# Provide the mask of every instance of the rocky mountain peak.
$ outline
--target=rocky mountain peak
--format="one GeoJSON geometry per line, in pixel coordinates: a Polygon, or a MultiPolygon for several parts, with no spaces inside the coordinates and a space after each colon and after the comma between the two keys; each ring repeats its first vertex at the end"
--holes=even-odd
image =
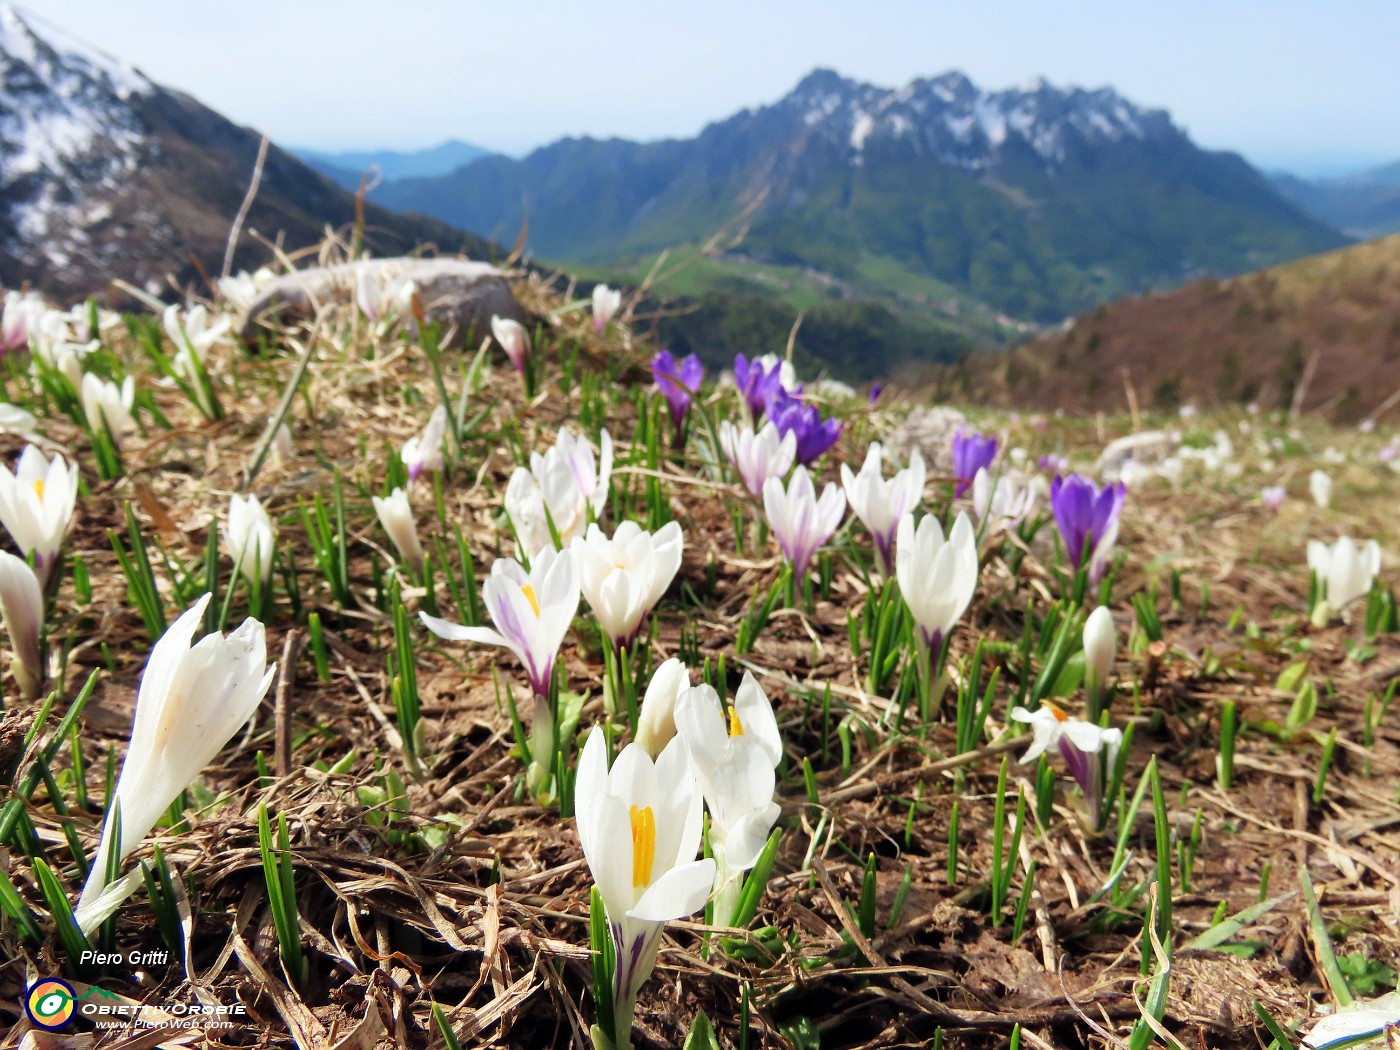
{"type": "Polygon", "coordinates": [[[861,164],[868,145],[894,143],[971,171],[992,167],[1014,138],[1031,147],[1052,174],[1065,160],[1071,139],[1091,145],[1177,133],[1166,112],[1139,107],[1108,88],[1093,90],[1057,86],[1040,77],[1013,89],[992,92],[981,88],[960,71],[950,71],[932,78],[917,79],[898,89],[887,89],[847,79],[828,69],[818,69],[807,75],[777,106],[800,114],[803,127],[847,149],[852,163],[861,164]]]}
{"type": "Polygon", "coordinates": [[[11,251],[25,262],[64,265],[86,244],[85,228],[108,217],[107,207],[92,187],[111,189],[137,166],[146,131],[133,103],[157,88],[134,68],[73,39],[7,4],[0,6],[0,196],[6,201],[6,212],[0,219],[10,230],[11,251]]]}

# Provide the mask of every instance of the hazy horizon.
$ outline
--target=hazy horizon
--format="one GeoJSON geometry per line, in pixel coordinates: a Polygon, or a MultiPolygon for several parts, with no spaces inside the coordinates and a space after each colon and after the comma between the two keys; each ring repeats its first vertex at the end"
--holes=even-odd
{"type": "Polygon", "coordinates": [[[153,80],[192,95],[236,121],[267,132],[279,145],[323,151],[424,149],[454,138],[515,157],[569,135],[642,140],[692,137],[711,122],[776,101],[817,66],[887,88],[957,69],[992,91],[1043,77],[1060,86],[1111,87],[1140,106],[1166,109],[1203,149],[1238,151],[1261,169],[1311,176],[1346,174],[1400,160],[1400,65],[1392,60],[1400,40],[1400,6],[1376,0],[1354,0],[1327,8],[1325,19],[1305,0],[1220,5],[1190,0],[1167,10],[1134,1],[1071,0],[1052,11],[1027,0],[994,0],[977,11],[941,11],[905,0],[858,14],[833,0],[745,4],[722,0],[702,9],[661,8],[629,0],[591,9],[587,20],[561,4],[545,2],[525,11],[468,6],[446,0],[412,0],[392,12],[361,2],[306,0],[294,5],[248,0],[235,10],[174,0],[30,0],[17,6],[101,50],[131,62],[153,80]]]}

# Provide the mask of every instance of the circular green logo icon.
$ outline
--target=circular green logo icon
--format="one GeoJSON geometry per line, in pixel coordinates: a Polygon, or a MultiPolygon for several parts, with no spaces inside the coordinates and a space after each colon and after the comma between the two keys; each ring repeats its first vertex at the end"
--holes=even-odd
{"type": "Polygon", "coordinates": [[[36,1027],[51,1031],[61,1030],[68,1025],[75,1011],[75,992],[69,984],[56,978],[43,978],[28,988],[25,998],[25,1006],[29,1019],[36,1027]]]}

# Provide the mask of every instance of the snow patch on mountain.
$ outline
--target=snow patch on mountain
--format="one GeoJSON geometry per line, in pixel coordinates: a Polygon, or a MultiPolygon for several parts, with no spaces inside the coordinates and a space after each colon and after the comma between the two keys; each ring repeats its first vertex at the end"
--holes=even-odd
{"type": "Polygon", "coordinates": [[[145,141],[145,130],[132,104],[136,97],[155,91],[155,85],[131,66],[26,17],[9,4],[0,4],[0,193],[7,202],[8,220],[19,242],[9,248],[16,256],[28,260],[42,257],[60,268],[68,265],[89,240],[87,229],[111,216],[93,189],[117,191],[123,178],[137,167],[145,141]]]}
{"type": "Polygon", "coordinates": [[[892,91],[848,80],[823,69],[809,76],[780,106],[798,107],[804,127],[849,150],[851,163],[860,164],[873,144],[903,141],[946,162],[974,171],[992,166],[1015,138],[1039,155],[1050,173],[1065,163],[1073,140],[1092,145],[1176,132],[1164,111],[1139,108],[1110,89],[1060,88],[1039,77],[1016,88],[995,92],[983,90],[958,71],[910,83],[892,91]]]}

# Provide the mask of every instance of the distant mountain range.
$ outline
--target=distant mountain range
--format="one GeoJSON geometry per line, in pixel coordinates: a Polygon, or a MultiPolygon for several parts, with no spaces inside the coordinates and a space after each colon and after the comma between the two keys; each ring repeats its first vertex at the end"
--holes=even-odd
{"type": "Polygon", "coordinates": [[[1321,179],[1305,179],[1284,173],[1277,173],[1270,176],[1279,191],[1314,216],[1354,237],[1366,239],[1400,231],[1400,161],[1374,169],[1341,177],[1321,179]]]}
{"type": "Polygon", "coordinates": [[[818,69],[779,102],[711,124],[694,139],[641,143],[620,140],[564,139],[518,160],[489,156],[441,177],[394,180],[376,195],[387,206],[418,211],[509,244],[528,221],[530,250],[546,260],[616,266],[668,248],[708,245],[706,260],[730,263],[729,276],[743,281],[742,265],[787,267],[823,276],[829,287],[888,296],[913,289],[935,307],[970,299],[1010,318],[1046,324],[1124,294],[1175,286],[1200,275],[1239,273],[1343,244],[1347,239],[1279,194],[1266,178],[1236,154],[1201,150],[1161,111],[1138,106],[1109,89],[1060,88],[1039,80],[1020,88],[990,93],[955,72],[890,91],[818,69]]]}
{"type": "Polygon", "coordinates": [[[442,176],[490,154],[487,149],[456,139],[449,139],[435,146],[415,151],[371,150],[328,152],[294,147],[290,151],[317,170],[353,192],[358,191],[362,179],[374,169],[381,183],[406,178],[442,176]]]}
{"type": "Polygon", "coordinates": [[[1171,292],[1124,299],[1079,317],[1060,331],[1003,354],[975,353],[939,373],[930,393],[935,397],[1029,409],[1120,412],[1129,409],[1124,388],[1130,383],[1142,408],[1169,412],[1188,402],[1200,407],[1257,403],[1265,408],[1289,408],[1297,399],[1300,409],[1350,423],[1376,412],[1397,390],[1396,360],[1400,360],[1400,234],[1396,234],[1226,281],[1198,280],[1171,292]]]}
{"type": "MultiPolygon", "coordinates": [[[[185,282],[219,274],[230,226],[248,189],[261,139],[259,133],[237,126],[187,95],[157,85],[135,69],[0,4],[0,284],[12,288],[27,283],[62,299],[102,293],[114,277],[159,290],[169,274],[185,282]]],[[[353,196],[288,153],[269,148],[259,190],[245,224],[237,264],[252,267],[272,256],[254,234],[298,248],[320,240],[327,225],[346,228],[355,218],[353,196]]],[[[425,242],[484,256],[490,248],[479,238],[431,219],[393,214],[373,204],[366,209],[366,239],[380,254],[399,253],[425,242]]]]}

